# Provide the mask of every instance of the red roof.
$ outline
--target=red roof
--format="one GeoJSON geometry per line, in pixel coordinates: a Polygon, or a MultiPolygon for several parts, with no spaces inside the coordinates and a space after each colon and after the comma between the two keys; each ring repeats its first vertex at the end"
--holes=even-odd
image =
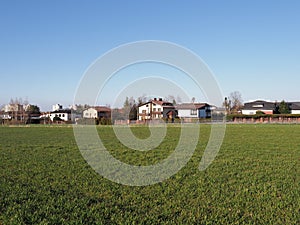
{"type": "Polygon", "coordinates": [[[111,112],[111,109],[109,107],[103,106],[94,106],[96,107],[92,107],[98,112],[111,112]]]}
{"type": "Polygon", "coordinates": [[[160,100],[151,100],[147,102],[140,105],[138,106],[149,104],[150,103],[159,105],[163,106],[161,105],[174,105],[171,103],[166,101],[160,100]]]}

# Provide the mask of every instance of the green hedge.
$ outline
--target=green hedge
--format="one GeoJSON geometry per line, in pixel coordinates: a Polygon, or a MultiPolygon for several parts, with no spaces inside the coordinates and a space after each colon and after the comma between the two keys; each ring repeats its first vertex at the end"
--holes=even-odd
{"type": "Polygon", "coordinates": [[[82,118],[77,121],[77,124],[86,125],[111,125],[112,123],[110,118],[99,118],[101,119],[97,118],[82,118]]]}
{"type": "Polygon", "coordinates": [[[228,121],[232,121],[236,118],[241,119],[247,119],[254,118],[252,119],[269,118],[284,118],[282,119],[289,118],[300,118],[300,114],[256,114],[252,115],[234,114],[229,114],[231,115],[227,115],[226,118],[228,121]]]}

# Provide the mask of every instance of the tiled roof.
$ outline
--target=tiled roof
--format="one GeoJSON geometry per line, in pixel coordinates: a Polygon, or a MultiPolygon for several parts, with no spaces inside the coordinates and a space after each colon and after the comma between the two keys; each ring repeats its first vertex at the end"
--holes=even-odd
{"type": "Polygon", "coordinates": [[[293,110],[300,110],[300,102],[289,102],[288,104],[290,109],[293,110]]]}
{"type": "Polygon", "coordinates": [[[167,105],[171,106],[174,104],[171,103],[166,101],[160,100],[151,100],[145,103],[140,104],[139,107],[150,103],[159,105],[164,106],[169,106],[167,105]]]}
{"type": "Polygon", "coordinates": [[[93,108],[98,112],[111,112],[111,109],[109,107],[103,106],[94,106],[96,107],[91,107],[93,108]]]}
{"type": "Polygon", "coordinates": [[[209,105],[206,103],[181,103],[183,104],[178,104],[175,106],[177,110],[178,109],[200,109],[209,105]]]}
{"type": "Polygon", "coordinates": [[[244,105],[243,109],[246,110],[275,110],[276,106],[274,102],[269,102],[261,100],[257,100],[257,101],[246,103],[244,105]]]}
{"type": "Polygon", "coordinates": [[[53,113],[71,113],[71,110],[69,109],[60,109],[62,110],[57,110],[50,112],[53,113]]]}

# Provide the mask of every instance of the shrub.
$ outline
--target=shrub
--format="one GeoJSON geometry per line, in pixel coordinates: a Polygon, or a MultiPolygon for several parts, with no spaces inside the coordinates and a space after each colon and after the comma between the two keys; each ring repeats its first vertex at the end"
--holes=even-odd
{"type": "Polygon", "coordinates": [[[257,110],[256,115],[263,115],[266,114],[262,111],[258,111],[257,110]]]}

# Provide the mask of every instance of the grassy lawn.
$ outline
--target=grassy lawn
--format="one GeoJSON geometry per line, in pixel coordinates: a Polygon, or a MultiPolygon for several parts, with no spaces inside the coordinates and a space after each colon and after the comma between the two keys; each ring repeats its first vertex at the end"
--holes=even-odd
{"type": "MultiPolygon", "coordinates": [[[[201,125],[199,142],[193,157],[183,169],[164,182],[150,186],[138,187],[126,186],[112,182],[100,176],[85,161],[77,148],[71,127],[0,127],[0,224],[175,224],[300,224],[300,125],[251,125],[228,125],[223,145],[217,157],[207,170],[200,172],[198,166],[210,133],[210,125],[201,125]]],[[[138,152],[125,148],[116,138],[111,127],[98,127],[99,134],[105,145],[115,157],[127,163],[139,165],[150,165],[167,157],[176,146],[180,131],[180,127],[170,126],[164,141],[157,149],[147,152],[138,152]]],[[[149,130],[144,127],[134,127],[132,131],[143,139],[149,135],[149,130]]]]}

